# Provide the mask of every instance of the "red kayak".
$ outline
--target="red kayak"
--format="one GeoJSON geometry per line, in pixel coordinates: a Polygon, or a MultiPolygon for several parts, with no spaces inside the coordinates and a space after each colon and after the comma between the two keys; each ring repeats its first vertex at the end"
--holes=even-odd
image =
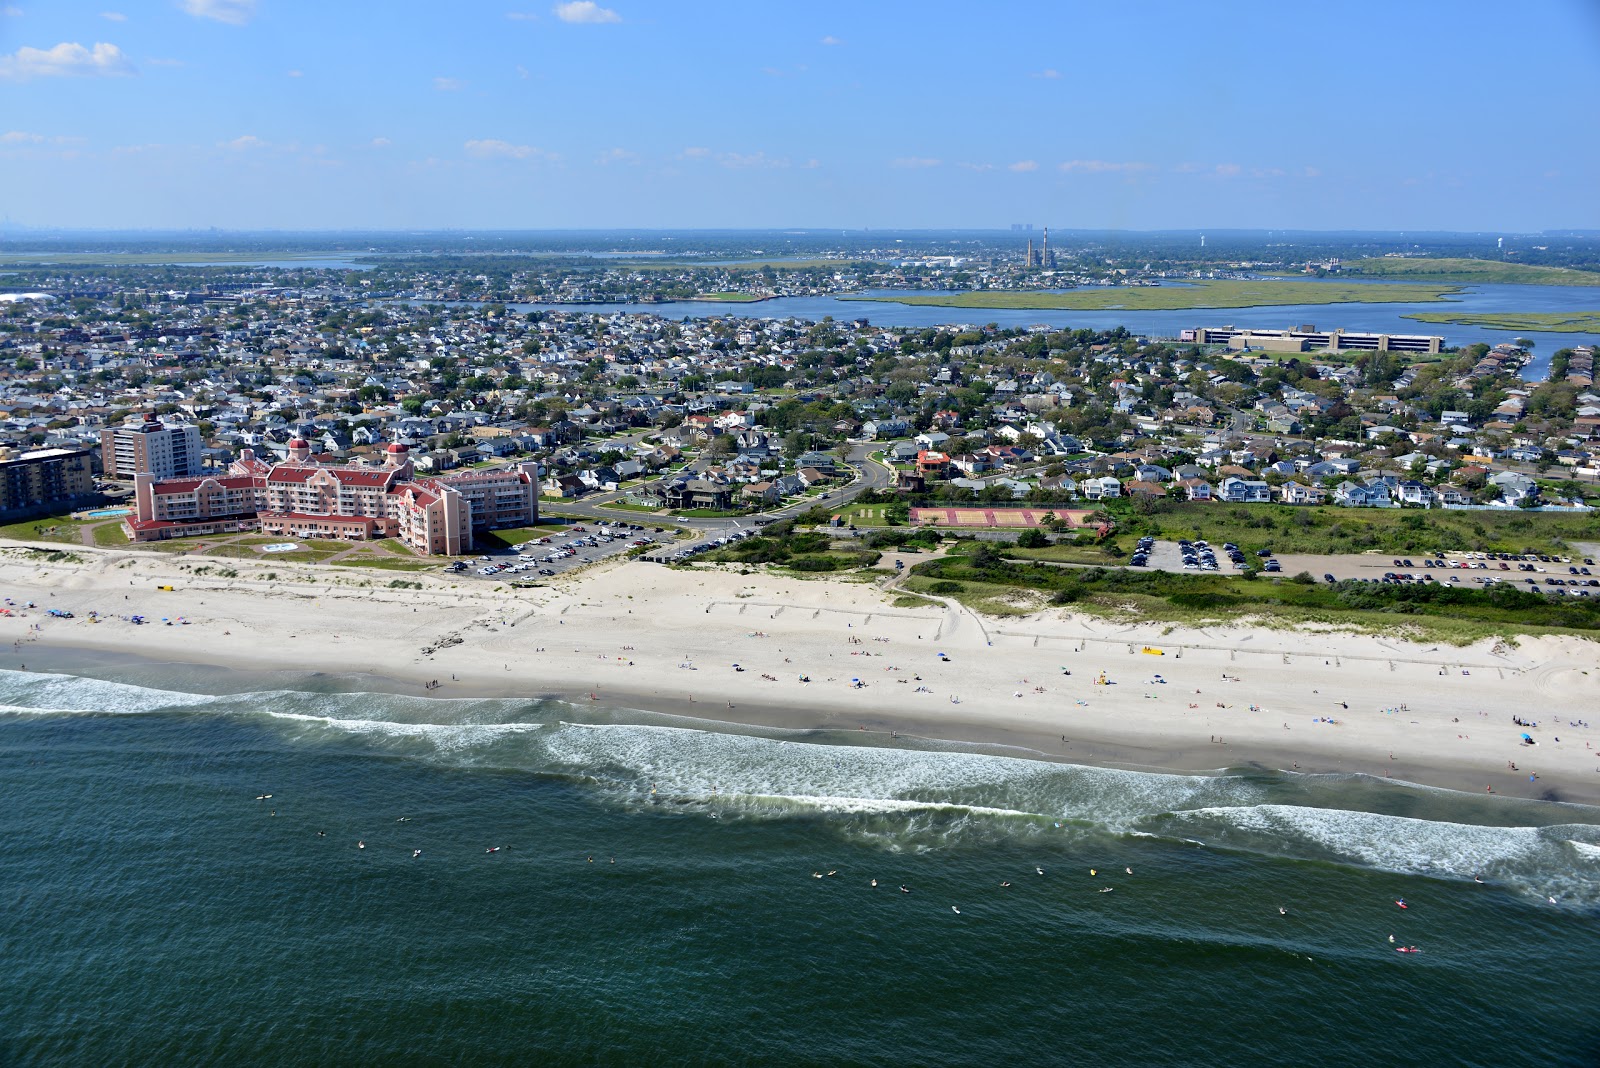
{"type": "Polygon", "coordinates": [[[1396,952],[1409,954],[1423,952],[1417,947],[1412,946],[1410,947],[1396,947],[1396,952]]]}

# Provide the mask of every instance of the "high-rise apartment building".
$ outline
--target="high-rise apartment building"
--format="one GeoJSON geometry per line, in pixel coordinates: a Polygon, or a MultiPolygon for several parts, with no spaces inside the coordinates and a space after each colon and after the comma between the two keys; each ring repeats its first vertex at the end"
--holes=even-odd
{"type": "Polygon", "coordinates": [[[101,431],[102,468],[106,477],[130,479],[139,474],[148,474],[158,479],[193,477],[201,474],[201,440],[198,427],[188,424],[165,424],[150,416],[143,423],[105,429],[101,431]]]}
{"type": "Polygon", "coordinates": [[[96,501],[90,449],[49,448],[0,457],[0,519],[11,520],[65,511],[96,501]]]}

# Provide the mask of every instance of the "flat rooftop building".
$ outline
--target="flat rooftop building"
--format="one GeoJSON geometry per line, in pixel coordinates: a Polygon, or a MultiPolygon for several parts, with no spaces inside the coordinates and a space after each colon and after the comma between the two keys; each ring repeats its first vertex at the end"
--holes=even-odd
{"type": "Polygon", "coordinates": [[[87,449],[49,448],[0,457],[0,519],[9,520],[65,511],[94,502],[96,498],[93,479],[91,451],[87,449]]]}
{"type": "Polygon", "coordinates": [[[1322,332],[1311,329],[1281,330],[1260,330],[1225,326],[1216,328],[1198,328],[1183,331],[1179,339],[1200,344],[1222,345],[1235,350],[1248,348],[1277,352],[1316,352],[1373,351],[1438,355],[1443,349],[1444,337],[1433,335],[1386,334],[1337,330],[1322,332]]]}
{"type": "Polygon", "coordinates": [[[132,479],[138,474],[148,474],[157,479],[183,478],[201,475],[201,440],[198,427],[186,424],[166,425],[151,416],[141,423],[101,430],[102,468],[106,478],[132,479]]]}

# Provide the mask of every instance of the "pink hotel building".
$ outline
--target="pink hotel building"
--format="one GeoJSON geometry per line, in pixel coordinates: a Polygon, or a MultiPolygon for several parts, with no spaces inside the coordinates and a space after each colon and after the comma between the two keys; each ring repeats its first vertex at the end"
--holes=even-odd
{"type": "Polygon", "coordinates": [[[464,472],[454,476],[417,478],[405,444],[388,445],[383,466],[318,464],[311,460],[309,444],[299,439],[290,442],[287,462],[268,465],[247,448],[225,474],[162,480],[143,474],[135,477],[135,510],[123,524],[133,541],[254,531],[291,538],[364,540],[393,536],[422,555],[458,555],[473,549],[473,530],[537,523],[539,487],[535,464],[525,463],[508,469],[464,472]]]}

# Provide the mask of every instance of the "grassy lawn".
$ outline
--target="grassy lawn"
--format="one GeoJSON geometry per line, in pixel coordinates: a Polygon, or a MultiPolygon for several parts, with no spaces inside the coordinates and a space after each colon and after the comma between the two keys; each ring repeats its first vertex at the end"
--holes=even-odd
{"type": "Polygon", "coordinates": [[[113,521],[99,525],[93,529],[93,538],[95,546],[104,547],[116,547],[128,545],[130,541],[120,521],[113,521]]]}
{"type": "Polygon", "coordinates": [[[492,551],[512,548],[546,535],[548,531],[537,528],[512,528],[508,529],[474,532],[474,549],[471,554],[487,553],[492,551]]]}
{"type": "Polygon", "coordinates": [[[294,551],[257,556],[257,560],[290,563],[319,563],[327,559],[330,554],[305,551],[294,551]]]}
{"type": "Polygon", "coordinates": [[[1330,585],[1287,578],[1262,579],[1109,569],[1061,570],[1042,565],[995,559],[949,557],[916,565],[910,585],[915,592],[945,593],[985,612],[991,602],[1008,603],[1001,589],[1014,591],[1010,604],[1029,604],[1014,593],[1031,594],[1034,606],[1041,600],[1121,620],[1163,621],[1193,625],[1261,618],[1287,623],[1321,623],[1373,631],[1413,630],[1438,639],[1465,643],[1485,637],[1562,631],[1600,638],[1600,601],[1552,599],[1505,584],[1482,590],[1435,584],[1399,586],[1353,582],[1330,585]]]}
{"type": "Polygon", "coordinates": [[[601,506],[606,510],[614,510],[647,514],[662,514],[662,509],[619,501],[601,506]]]}
{"type": "Polygon", "coordinates": [[[81,543],[80,532],[83,527],[103,520],[82,521],[72,519],[70,515],[43,517],[0,526],[0,536],[18,540],[81,543]]]}
{"type": "Polygon", "coordinates": [[[426,563],[419,559],[406,560],[394,557],[385,557],[367,554],[351,556],[329,562],[334,566],[369,568],[408,572],[440,571],[442,565],[438,563],[426,563]]]}
{"type": "Polygon", "coordinates": [[[882,526],[887,525],[884,516],[884,510],[890,506],[883,504],[859,505],[852,504],[838,510],[836,514],[841,515],[846,523],[854,523],[859,526],[882,526]]]}
{"type": "Polygon", "coordinates": [[[1463,314],[1441,313],[1417,313],[1403,317],[1423,322],[1467,325],[1510,332],[1533,331],[1588,333],[1600,333],[1600,311],[1578,312],[1531,312],[1463,314]]]}
{"type": "Polygon", "coordinates": [[[1425,279],[1486,283],[1532,284],[1580,286],[1600,286],[1600,273],[1563,268],[1463,258],[1367,258],[1343,263],[1343,273],[1376,278],[1425,279]]]}
{"type": "Polygon", "coordinates": [[[764,296],[734,291],[719,291],[696,295],[696,296],[688,299],[695,301],[738,303],[750,303],[770,299],[764,296]]]}
{"type": "Polygon", "coordinates": [[[1165,310],[1349,303],[1416,303],[1440,301],[1459,291],[1459,287],[1441,283],[1369,285],[1358,282],[1328,282],[1237,280],[1194,280],[1182,286],[1090,288],[1065,292],[1029,291],[978,291],[956,294],[898,294],[890,296],[846,297],[840,299],[891,302],[913,305],[989,309],[1132,310],[1165,310]]]}
{"type": "Polygon", "coordinates": [[[1076,564],[1113,566],[1124,562],[1126,558],[1107,551],[1103,546],[1066,544],[1034,549],[1027,549],[1005,546],[1006,555],[1027,560],[1041,560],[1076,564]]]}
{"type": "Polygon", "coordinates": [[[1204,539],[1216,545],[1232,541],[1248,552],[1267,547],[1278,553],[1359,553],[1367,551],[1408,554],[1437,551],[1555,552],[1571,541],[1600,541],[1600,513],[1566,515],[1542,513],[1393,509],[1353,509],[1334,506],[1240,505],[1162,502],[1154,514],[1142,514],[1129,505],[1112,502],[1117,534],[1109,541],[1125,553],[1143,533],[1163,538],[1204,539]]]}

